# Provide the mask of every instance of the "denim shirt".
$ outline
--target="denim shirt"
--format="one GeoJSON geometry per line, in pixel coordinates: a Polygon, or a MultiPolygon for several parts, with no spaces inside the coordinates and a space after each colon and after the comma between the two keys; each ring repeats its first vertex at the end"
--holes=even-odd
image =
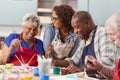
{"type": "MultiPolygon", "coordinates": [[[[44,49],[45,49],[47,45],[51,44],[51,43],[55,36],[55,34],[57,34],[59,39],[60,39],[60,37],[59,30],[54,27],[54,26],[50,24],[45,31],[43,41],[44,49]]],[[[70,37],[73,37],[74,43],[74,45],[70,53],[69,57],[72,57],[73,55],[76,51],[79,46],[79,44],[78,44],[80,41],[80,39],[78,35],[72,32],[70,32],[70,36],[65,40],[65,43],[68,43],[70,41],[70,37]]]]}
{"type": "MultiPolygon", "coordinates": [[[[74,45],[70,52],[68,57],[72,57],[76,51],[79,46],[79,44],[78,44],[80,41],[80,39],[78,35],[72,32],[68,33],[70,34],[65,41],[65,43],[69,43],[71,40],[72,39],[74,43],[74,45]]],[[[60,39],[60,35],[59,30],[55,30],[55,34],[57,34],[57,39],[61,40],[60,39]]]]}
{"type": "Polygon", "coordinates": [[[47,45],[51,44],[52,41],[55,35],[55,32],[56,28],[52,25],[54,24],[50,24],[50,26],[49,24],[44,33],[43,39],[43,42],[44,50],[46,50],[47,45]]]}

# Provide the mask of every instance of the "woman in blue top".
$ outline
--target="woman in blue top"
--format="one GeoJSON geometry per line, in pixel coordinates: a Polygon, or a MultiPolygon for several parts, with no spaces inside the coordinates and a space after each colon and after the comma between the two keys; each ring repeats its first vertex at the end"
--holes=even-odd
{"type": "Polygon", "coordinates": [[[46,31],[45,30],[44,41],[43,39],[44,43],[44,46],[46,50],[46,56],[50,55],[48,54],[52,55],[53,59],[61,60],[66,58],[68,57],[72,57],[79,45],[80,40],[78,36],[73,31],[73,29],[71,25],[71,19],[75,11],[73,10],[71,6],[63,4],[56,6],[53,7],[52,14],[52,21],[53,25],[50,25],[46,31]],[[48,38],[50,37],[51,35],[51,38],[48,38]],[[48,37],[46,37],[47,35],[48,37]]]}
{"type": "Polygon", "coordinates": [[[17,66],[21,65],[22,64],[27,64],[31,66],[36,66],[38,65],[37,58],[37,54],[42,54],[44,53],[43,44],[41,40],[35,38],[36,35],[38,31],[38,26],[40,25],[40,21],[38,16],[33,13],[28,13],[23,19],[23,31],[19,34],[13,33],[8,36],[5,41],[5,43],[3,47],[3,53],[0,58],[0,64],[12,63],[17,66]]]}

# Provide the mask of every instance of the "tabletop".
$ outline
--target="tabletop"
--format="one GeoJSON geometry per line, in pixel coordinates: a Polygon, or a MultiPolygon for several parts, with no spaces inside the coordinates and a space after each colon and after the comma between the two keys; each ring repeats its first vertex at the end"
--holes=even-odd
{"type": "MultiPolygon", "coordinates": [[[[0,65],[0,70],[4,72],[1,72],[0,74],[7,74],[5,75],[7,76],[3,76],[4,78],[8,77],[6,78],[14,78],[14,80],[18,80],[18,77],[21,77],[19,76],[24,77],[29,77],[30,79],[28,80],[40,80],[40,76],[34,76],[34,69],[38,67],[31,67],[33,68],[29,67],[18,66],[14,66],[14,70],[11,72],[12,71],[8,68],[12,67],[8,65],[7,66],[5,65],[0,65]],[[20,74],[18,76],[17,74],[18,70],[20,74]],[[31,70],[32,68],[32,72],[31,70]],[[33,77],[30,77],[31,76],[33,77]]],[[[61,75],[61,73],[59,74],[52,74],[54,73],[52,68],[51,70],[50,68],[49,75],[49,80],[99,80],[97,79],[86,76],[83,75],[84,72],[75,73],[73,74],[61,75]]],[[[2,76],[3,75],[0,75],[1,80],[2,80],[2,76]]],[[[25,79],[23,80],[27,80],[29,79],[25,79]]]]}

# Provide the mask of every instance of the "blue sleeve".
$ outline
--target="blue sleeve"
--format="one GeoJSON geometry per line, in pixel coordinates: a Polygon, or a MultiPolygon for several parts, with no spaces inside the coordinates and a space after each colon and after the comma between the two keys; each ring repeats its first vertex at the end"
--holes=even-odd
{"type": "Polygon", "coordinates": [[[19,37],[19,34],[15,34],[14,33],[10,34],[5,40],[4,42],[9,48],[11,43],[11,42],[14,38],[15,39],[19,37]]]}
{"type": "Polygon", "coordinates": [[[43,42],[41,40],[37,39],[37,48],[39,52],[39,54],[45,55],[45,52],[43,46],[43,42]]]}
{"type": "MultiPolygon", "coordinates": [[[[13,33],[9,35],[5,40],[6,41],[4,41],[7,46],[10,47],[11,42],[14,38],[15,39],[19,37],[19,34],[17,34],[13,33]]],[[[10,56],[10,58],[8,62],[11,60],[16,52],[17,48],[15,48],[10,56]]]]}
{"type": "Polygon", "coordinates": [[[43,41],[44,49],[46,49],[46,46],[50,44],[51,44],[52,41],[55,35],[55,29],[53,25],[49,25],[45,31],[44,34],[43,41]]]}

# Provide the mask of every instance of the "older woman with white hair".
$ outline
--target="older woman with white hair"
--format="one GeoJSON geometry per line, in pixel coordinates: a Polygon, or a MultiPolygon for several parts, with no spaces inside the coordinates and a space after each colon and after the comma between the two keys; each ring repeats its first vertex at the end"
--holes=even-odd
{"type": "Polygon", "coordinates": [[[30,66],[37,66],[38,64],[37,59],[37,55],[39,54],[44,55],[43,52],[44,54],[43,44],[41,40],[35,38],[36,35],[38,31],[38,27],[40,26],[40,20],[38,16],[36,14],[32,13],[28,13],[28,15],[27,13],[23,19],[23,25],[22,23],[23,31],[19,34],[13,33],[8,36],[5,41],[5,43],[3,47],[3,52],[0,58],[0,64],[12,63],[17,66],[19,66],[23,64],[28,64],[30,66]]]}
{"type": "MultiPolygon", "coordinates": [[[[86,56],[85,61],[85,62],[87,66],[87,68],[94,70],[97,70],[98,72],[106,77],[111,80],[111,79],[116,80],[120,80],[120,58],[116,66],[115,70],[113,69],[108,68],[104,66],[98,61],[93,57],[91,56],[86,56]],[[113,75],[114,73],[114,77],[113,75]]],[[[115,43],[115,44],[119,49],[120,45],[120,11],[119,13],[113,14],[107,21],[105,25],[107,32],[110,36],[111,41],[115,43]]]]}

